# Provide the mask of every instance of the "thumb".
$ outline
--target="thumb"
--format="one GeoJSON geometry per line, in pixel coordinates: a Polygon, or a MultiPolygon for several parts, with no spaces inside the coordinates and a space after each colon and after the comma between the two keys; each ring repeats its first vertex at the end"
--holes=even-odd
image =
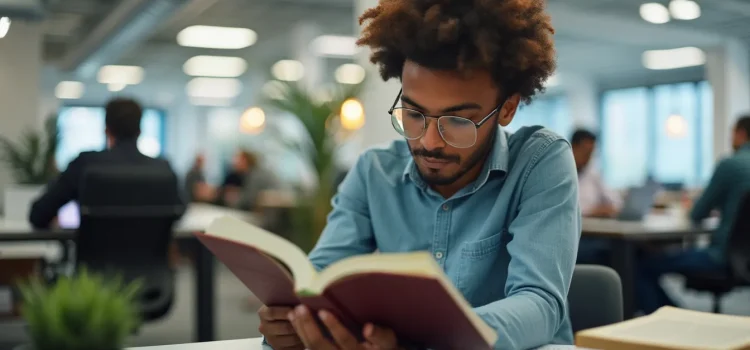
{"type": "Polygon", "coordinates": [[[397,338],[395,334],[392,330],[374,325],[369,323],[364,326],[363,332],[364,338],[372,345],[374,349],[389,350],[394,349],[392,350],[398,349],[398,342],[397,338]]]}

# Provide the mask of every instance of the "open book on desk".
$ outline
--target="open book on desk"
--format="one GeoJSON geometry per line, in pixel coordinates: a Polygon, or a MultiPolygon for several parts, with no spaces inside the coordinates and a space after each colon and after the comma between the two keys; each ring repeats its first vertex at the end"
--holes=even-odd
{"type": "Polygon", "coordinates": [[[663,307],[650,315],[615,324],[582,331],[576,334],[576,345],[581,346],[609,350],[628,350],[632,349],[645,350],[746,350],[750,349],[750,317],[723,315],[688,310],[671,307],[663,307]]]}
{"type": "Polygon", "coordinates": [[[204,233],[196,233],[197,238],[220,260],[267,306],[294,306],[303,304],[314,310],[324,309],[334,313],[356,336],[361,336],[362,325],[369,322],[393,329],[400,338],[413,345],[435,349],[490,349],[497,339],[497,334],[474,312],[469,304],[452,284],[432,256],[425,252],[390,254],[373,254],[351,257],[333,264],[318,273],[303,251],[292,243],[274,234],[235,218],[225,217],[215,220],[204,233]]]}

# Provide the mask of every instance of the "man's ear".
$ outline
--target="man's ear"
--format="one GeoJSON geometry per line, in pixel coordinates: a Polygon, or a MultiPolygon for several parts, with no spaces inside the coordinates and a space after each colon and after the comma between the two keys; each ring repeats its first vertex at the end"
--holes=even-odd
{"type": "Polygon", "coordinates": [[[514,94],[505,101],[499,112],[498,124],[504,127],[508,125],[513,119],[516,113],[518,106],[520,102],[520,95],[514,94]]]}

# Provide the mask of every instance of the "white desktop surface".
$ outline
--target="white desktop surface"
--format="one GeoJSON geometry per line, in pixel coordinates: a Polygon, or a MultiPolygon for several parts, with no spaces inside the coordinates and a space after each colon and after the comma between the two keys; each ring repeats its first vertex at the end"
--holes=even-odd
{"type": "MultiPolygon", "coordinates": [[[[231,216],[252,222],[258,221],[251,213],[207,204],[195,203],[191,203],[188,207],[185,213],[181,219],[175,226],[175,236],[179,237],[188,235],[205,230],[214,219],[224,216],[231,216]]],[[[56,242],[12,242],[10,243],[3,243],[0,247],[0,259],[5,258],[31,258],[42,257],[49,260],[57,260],[61,255],[61,250],[60,245],[56,242]]],[[[35,231],[28,222],[23,220],[10,220],[0,217],[0,233],[27,234],[31,234],[35,231]]]]}
{"type": "MultiPolygon", "coordinates": [[[[233,340],[190,344],[186,344],[159,346],[131,348],[125,350],[264,350],[261,338],[253,338],[251,339],[233,340]]],[[[574,346],[550,345],[538,348],[537,350],[587,350],[582,348],[578,348],[574,346]]]]}

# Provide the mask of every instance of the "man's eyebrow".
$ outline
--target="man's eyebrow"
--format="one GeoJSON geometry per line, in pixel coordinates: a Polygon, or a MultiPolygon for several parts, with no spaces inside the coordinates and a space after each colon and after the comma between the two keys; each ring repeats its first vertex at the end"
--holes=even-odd
{"type": "MultiPolygon", "coordinates": [[[[479,104],[470,102],[460,104],[448,107],[441,110],[441,113],[449,113],[467,110],[475,110],[473,109],[481,110],[482,108],[479,104]]],[[[408,97],[404,95],[401,96],[401,101],[406,103],[424,112],[426,109],[408,97]]]]}

